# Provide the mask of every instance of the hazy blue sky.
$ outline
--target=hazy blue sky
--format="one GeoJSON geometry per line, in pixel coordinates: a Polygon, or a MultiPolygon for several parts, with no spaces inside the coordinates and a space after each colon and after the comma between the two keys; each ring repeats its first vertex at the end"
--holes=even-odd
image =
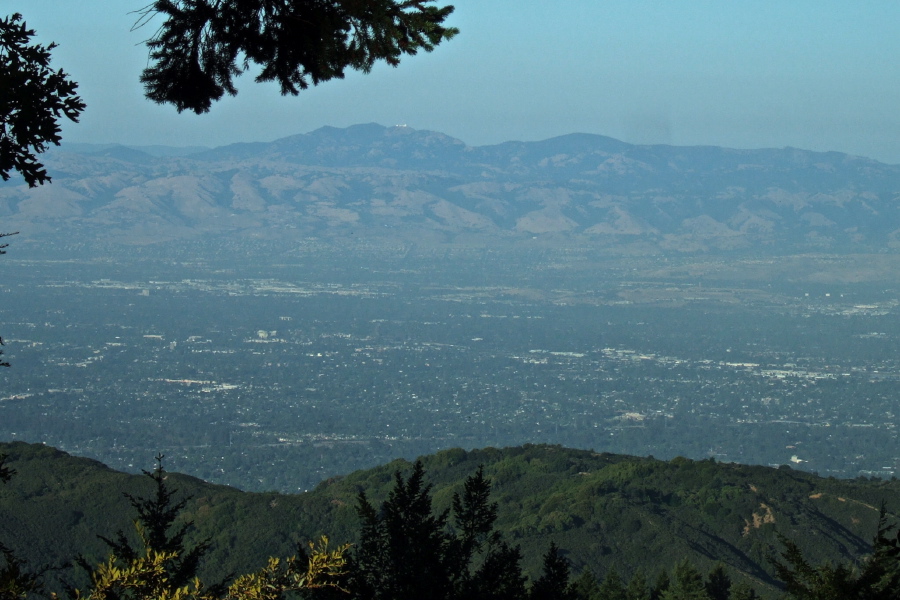
{"type": "Polygon", "coordinates": [[[56,41],[55,62],[78,80],[88,108],[80,124],[63,128],[66,141],[211,146],[241,141],[266,141],[328,125],[339,126],[369,122],[441,131],[476,146],[511,140],[535,140],[573,132],[600,133],[634,143],[705,144],[744,148],[792,146],[818,150],[838,150],[900,164],[900,2],[837,0],[686,0],[678,2],[627,0],[458,0],[451,22],[462,30],[457,38],[432,53],[408,59],[396,69],[381,66],[368,75],[355,75],[282,99],[274,86],[253,84],[251,76],[241,80],[239,96],[219,102],[208,115],[181,114],[143,99],[138,74],[146,62],[146,48],[139,44],[152,30],[129,31],[137,10],[149,0],[22,0],[4,2],[8,10],[20,10],[43,42],[56,41]]]}

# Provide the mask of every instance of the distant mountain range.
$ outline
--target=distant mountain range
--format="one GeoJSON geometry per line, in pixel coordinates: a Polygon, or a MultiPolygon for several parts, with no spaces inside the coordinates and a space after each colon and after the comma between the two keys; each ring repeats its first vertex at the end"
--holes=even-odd
{"type": "Polygon", "coordinates": [[[266,143],[242,143],[211,149],[177,149],[160,147],[72,146],[76,151],[53,151],[46,159],[54,183],[33,190],[16,181],[0,186],[0,210],[4,230],[22,230],[24,236],[71,235],[138,244],[226,235],[259,238],[344,238],[348,236],[420,243],[499,243],[540,238],[550,243],[637,245],[657,251],[688,252],[759,248],[842,251],[880,251],[900,244],[900,167],[836,152],[820,153],[789,148],[754,150],[629,144],[599,135],[573,134],[536,142],[512,142],[474,148],[439,132],[367,124],[340,129],[328,127],[266,143]]]}

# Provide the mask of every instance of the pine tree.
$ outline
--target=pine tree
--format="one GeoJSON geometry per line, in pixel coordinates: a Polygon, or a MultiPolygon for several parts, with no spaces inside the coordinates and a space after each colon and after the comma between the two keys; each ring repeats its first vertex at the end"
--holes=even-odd
{"type": "Polygon", "coordinates": [[[607,573],[600,587],[598,598],[601,600],[627,600],[626,588],[623,583],[618,573],[615,568],[611,568],[607,573]]]}
{"type": "Polygon", "coordinates": [[[667,589],[661,594],[661,600],[706,600],[708,598],[702,575],[687,558],[675,565],[672,574],[671,583],[667,589]]]}
{"type": "Polygon", "coordinates": [[[578,600],[597,600],[600,587],[591,569],[585,568],[577,578],[572,583],[572,589],[575,595],[578,600]]]}
{"type": "Polygon", "coordinates": [[[729,600],[730,596],[731,580],[726,571],[723,563],[717,563],[713,570],[708,574],[705,587],[710,600],[729,600]]]}
{"type": "Polygon", "coordinates": [[[499,533],[493,530],[497,515],[497,504],[490,501],[490,484],[484,475],[483,466],[479,466],[475,474],[467,478],[464,483],[462,495],[454,494],[452,504],[457,534],[451,543],[451,557],[456,597],[463,599],[482,600],[519,600],[525,597],[525,579],[521,567],[521,553],[518,547],[512,547],[502,539],[499,533]],[[479,556],[481,563],[473,572],[471,567],[479,556]]]}
{"type": "Polygon", "coordinates": [[[646,578],[640,569],[635,571],[628,583],[626,590],[626,596],[627,600],[650,600],[651,597],[649,587],[646,578]]]}
{"type": "MultiPolygon", "coordinates": [[[[20,600],[41,591],[41,586],[39,581],[40,573],[30,571],[26,563],[11,549],[0,542],[0,580],[0,600],[20,600]]],[[[4,484],[9,482],[12,477],[17,472],[6,464],[7,455],[0,455],[0,483],[4,484]]]]}
{"type": "Polygon", "coordinates": [[[3,91],[3,98],[0,104],[0,178],[5,181],[9,180],[11,171],[19,172],[30,187],[50,181],[50,177],[35,156],[47,150],[49,144],[59,145],[61,138],[59,121],[62,116],[76,122],[85,106],[80,97],[76,95],[77,84],[63,71],[50,69],[51,53],[56,44],[43,45],[30,43],[36,32],[27,27],[19,13],[0,19],[0,87],[3,91]]]}
{"type": "Polygon", "coordinates": [[[520,565],[522,556],[518,547],[512,547],[506,542],[500,539],[498,535],[493,537],[481,564],[469,580],[461,587],[457,596],[460,600],[523,600],[526,596],[525,578],[520,565]]]}
{"type": "Polygon", "coordinates": [[[825,564],[814,567],[806,559],[796,544],[782,537],[782,542],[786,548],[782,555],[783,562],[775,562],[776,576],[783,582],[789,597],[799,600],[835,600],[849,598],[863,598],[874,600],[892,600],[900,597],[896,583],[897,577],[895,560],[891,565],[884,564],[881,550],[877,545],[873,554],[861,570],[857,565],[851,563],[825,564]]]}
{"type": "Polygon", "coordinates": [[[574,593],[569,584],[569,577],[570,569],[568,560],[563,557],[558,546],[552,541],[549,548],[544,556],[542,574],[532,585],[529,595],[529,600],[576,600],[574,593]]]}
{"type": "Polygon", "coordinates": [[[490,502],[490,484],[484,476],[483,466],[479,466],[475,474],[465,479],[462,497],[457,492],[453,495],[452,506],[456,528],[458,533],[451,543],[452,559],[457,563],[453,566],[454,574],[465,577],[469,565],[476,554],[482,552],[491,540],[491,535],[497,516],[497,504],[490,502]]]}
{"type": "Polygon", "coordinates": [[[522,573],[520,550],[507,544],[493,528],[497,513],[497,504],[490,502],[490,485],[481,468],[464,482],[462,494],[455,494],[452,503],[454,529],[449,528],[449,512],[434,515],[430,494],[431,486],[425,484],[423,464],[417,460],[408,479],[397,471],[393,488],[385,502],[376,511],[363,492],[359,497],[358,512],[361,522],[360,538],[348,560],[348,586],[354,598],[362,600],[409,600],[421,598],[455,600],[520,600],[525,597],[525,579],[522,573]]]}
{"type": "Polygon", "coordinates": [[[377,600],[416,600],[427,597],[439,600],[450,597],[452,588],[449,551],[451,539],[445,530],[449,513],[433,514],[430,494],[431,486],[424,483],[424,468],[421,461],[417,461],[410,476],[405,480],[399,471],[395,475],[395,485],[379,512],[370,504],[364,493],[360,493],[358,511],[362,524],[360,540],[350,559],[351,585],[358,598],[377,600]]]}
{"type": "MultiPolygon", "coordinates": [[[[432,6],[429,0],[332,0],[327,2],[252,0],[151,0],[141,12],[133,28],[140,28],[159,16],[164,19],[147,41],[150,65],[140,75],[148,100],[175,105],[175,109],[204,113],[226,94],[237,94],[233,79],[254,64],[261,67],[256,82],[278,82],[282,95],[297,95],[299,91],[333,79],[342,79],[348,69],[368,73],[379,60],[396,67],[402,57],[430,51],[459,32],[443,24],[455,8],[432,6]]],[[[35,32],[27,28],[18,13],[0,21],[0,88],[5,93],[0,108],[0,179],[9,180],[11,170],[19,172],[31,187],[51,180],[36,156],[60,141],[59,119],[64,116],[76,123],[85,105],[76,93],[77,86],[64,71],[49,69],[50,52],[56,45],[29,44],[35,32]]]]}
{"type": "Polygon", "coordinates": [[[668,572],[664,570],[659,573],[659,574],[650,591],[650,600],[660,600],[665,592],[669,589],[671,582],[668,572]]]}
{"type": "Polygon", "coordinates": [[[165,20],[147,43],[150,50],[150,64],[140,76],[148,98],[158,103],[172,103],[178,111],[207,112],[213,102],[227,94],[236,95],[233,77],[246,71],[250,64],[260,65],[256,82],[277,81],[283,95],[295,95],[312,85],[343,77],[347,69],[369,72],[378,60],[397,67],[403,55],[415,55],[421,50],[428,52],[457,33],[457,29],[442,26],[454,7],[435,7],[427,0],[334,0],[327,2],[272,2],[265,0],[155,0],[144,10],[139,25],[160,14],[165,20]]]}
{"type": "MultiPolygon", "coordinates": [[[[139,545],[134,545],[124,531],[119,529],[114,539],[99,536],[108,546],[113,559],[97,567],[90,566],[83,557],[76,558],[76,563],[89,573],[94,581],[103,574],[103,570],[139,564],[148,569],[147,573],[162,569],[161,576],[170,591],[183,588],[196,578],[199,562],[209,547],[209,541],[203,541],[190,548],[185,545],[185,537],[193,525],[191,521],[175,524],[190,498],[175,499],[179,490],[170,488],[167,482],[168,476],[163,466],[164,455],[157,455],[154,471],[142,471],[153,483],[153,492],[144,499],[127,493],[125,495],[137,513],[134,525],[140,541],[139,545]]],[[[212,592],[222,591],[222,584],[212,586],[212,592]]],[[[115,591],[109,591],[110,600],[116,599],[115,591]]]]}

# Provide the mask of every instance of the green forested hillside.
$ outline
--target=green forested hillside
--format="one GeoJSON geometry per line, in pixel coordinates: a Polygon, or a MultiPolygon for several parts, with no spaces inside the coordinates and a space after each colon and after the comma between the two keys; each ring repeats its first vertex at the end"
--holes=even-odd
{"type": "MultiPolygon", "coordinates": [[[[449,450],[423,459],[435,490],[436,505],[445,507],[465,476],[482,463],[493,484],[493,497],[499,504],[498,528],[523,549],[526,567],[534,574],[549,540],[565,550],[576,571],[588,565],[600,577],[612,566],[622,575],[639,568],[651,576],[687,557],[702,567],[710,567],[719,560],[757,581],[771,582],[768,555],[779,550],[776,532],[796,540],[812,562],[858,557],[869,550],[882,500],[890,508],[900,505],[900,486],[895,482],[825,479],[794,470],[676,459],[670,462],[546,446],[528,446],[496,450],[449,450]]],[[[332,508],[333,519],[322,523],[345,523],[352,514],[354,492],[365,489],[370,496],[381,496],[389,486],[390,473],[407,465],[397,462],[376,469],[354,473],[338,481],[324,483],[312,493],[332,508]]]]}
{"type": "MultiPolygon", "coordinates": [[[[452,494],[461,490],[462,482],[481,465],[492,484],[492,499],[499,504],[498,528],[512,544],[522,546],[525,568],[534,578],[550,542],[556,542],[571,562],[575,575],[587,566],[600,578],[612,567],[625,577],[639,568],[650,579],[688,557],[703,571],[720,561],[732,570],[732,577],[767,588],[774,582],[768,556],[780,550],[777,532],[795,540],[811,562],[854,559],[868,552],[882,501],[891,509],[900,506],[900,483],[889,481],[823,479],[800,471],[680,459],[665,461],[546,446],[525,446],[505,449],[450,450],[422,458],[437,509],[449,508],[452,494]]],[[[0,453],[9,455],[8,463],[18,474],[0,489],[0,538],[32,564],[60,565],[81,552],[91,561],[101,560],[107,550],[95,535],[113,536],[120,529],[130,532],[134,514],[123,492],[139,496],[152,489],[150,478],[114,472],[97,462],[73,457],[44,445],[0,444],[0,453]]],[[[393,473],[411,469],[408,461],[399,461],[327,481],[310,493],[295,495],[249,493],[170,473],[168,483],[191,497],[183,517],[195,521],[194,539],[211,538],[212,545],[201,573],[212,581],[231,572],[244,572],[260,567],[268,556],[292,555],[297,542],[328,534],[335,543],[355,541],[359,524],[355,509],[359,492],[364,491],[373,503],[383,501],[393,484],[393,473]]]]}

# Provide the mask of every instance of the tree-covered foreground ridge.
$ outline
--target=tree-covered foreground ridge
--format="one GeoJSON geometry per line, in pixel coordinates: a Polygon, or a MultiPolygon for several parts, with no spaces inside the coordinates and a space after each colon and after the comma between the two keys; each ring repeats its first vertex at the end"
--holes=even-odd
{"type": "Polygon", "coordinates": [[[413,463],[401,461],[327,481],[307,494],[249,493],[165,471],[161,462],[145,475],[127,475],[49,447],[19,443],[1,444],[0,537],[2,544],[0,598],[48,597],[91,598],[264,598],[310,597],[360,599],[461,598],[671,599],[676,598],[895,598],[900,596],[900,550],[894,516],[879,507],[900,503],[898,481],[830,479],[796,471],[682,459],[666,461],[544,446],[440,452],[413,463]]]}

